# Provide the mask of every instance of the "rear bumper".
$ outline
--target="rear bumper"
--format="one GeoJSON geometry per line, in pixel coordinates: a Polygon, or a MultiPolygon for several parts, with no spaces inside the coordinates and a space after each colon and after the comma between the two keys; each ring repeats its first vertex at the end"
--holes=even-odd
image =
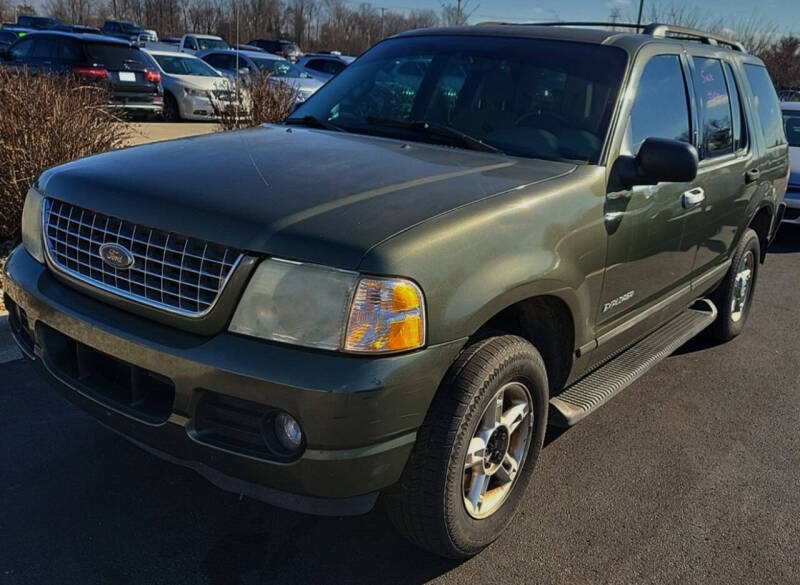
{"type": "Polygon", "coordinates": [[[25,326],[17,325],[16,339],[37,370],[68,399],[138,445],[173,462],[193,468],[219,486],[287,508],[311,513],[342,514],[365,512],[374,504],[378,492],[399,479],[437,386],[463,345],[463,340],[435,346],[413,353],[377,359],[303,350],[224,333],[210,338],[178,331],[101,303],[65,286],[25,251],[18,247],[6,263],[7,297],[25,313],[25,326]],[[306,445],[300,457],[290,462],[270,460],[239,451],[236,447],[209,443],[195,431],[199,406],[211,393],[285,410],[297,419],[305,432],[306,445]],[[163,419],[154,420],[123,410],[102,395],[88,390],[79,376],[71,377],[60,363],[55,339],[74,341],[174,384],[174,393],[163,419]]]}
{"type": "Polygon", "coordinates": [[[156,93],[130,92],[112,91],[109,101],[106,107],[110,109],[115,109],[129,111],[160,113],[163,111],[163,95],[160,91],[156,93]]]}

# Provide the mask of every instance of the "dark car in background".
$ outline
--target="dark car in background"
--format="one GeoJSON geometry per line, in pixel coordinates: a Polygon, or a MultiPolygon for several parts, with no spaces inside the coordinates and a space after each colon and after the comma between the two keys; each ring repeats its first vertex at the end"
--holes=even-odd
{"type": "Polygon", "coordinates": [[[781,107],[785,132],[789,146],[791,166],[789,182],[785,200],[786,204],[786,211],[783,219],[785,223],[800,225],[800,102],[782,102],[781,107]]]}
{"type": "Polygon", "coordinates": [[[69,33],[49,31],[30,34],[16,42],[0,54],[1,64],[7,68],[19,70],[24,68],[42,73],[72,74],[89,81],[107,83],[110,90],[110,100],[108,106],[134,113],[161,115],[163,108],[163,93],[160,74],[153,66],[148,57],[136,46],[128,42],[98,35],[69,33]]]}
{"type": "Polygon", "coordinates": [[[138,40],[140,34],[144,33],[144,29],[139,25],[125,21],[121,21],[107,20],[100,29],[103,35],[130,40],[138,40]]]}
{"type": "Polygon", "coordinates": [[[303,54],[301,50],[297,44],[289,40],[273,39],[253,39],[246,44],[256,47],[273,54],[283,57],[292,61],[297,61],[303,54]]]}
{"type": "Polygon", "coordinates": [[[102,34],[101,29],[97,27],[87,25],[73,24],[61,24],[51,30],[63,32],[69,32],[81,34],[102,34]]]}
{"type": "Polygon", "coordinates": [[[51,17],[27,15],[25,16],[18,16],[17,21],[17,26],[19,27],[40,30],[45,30],[54,29],[63,23],[59,20],[51,17]]]}

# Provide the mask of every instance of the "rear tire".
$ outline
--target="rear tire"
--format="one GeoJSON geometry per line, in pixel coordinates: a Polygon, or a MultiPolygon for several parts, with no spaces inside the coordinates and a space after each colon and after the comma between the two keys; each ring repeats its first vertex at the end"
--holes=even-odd
{"type": "Polygon", "coordinates": [[[760,254],[760,243],[757,233],[749,227],[742,237],[734,253],[731,266],[725,278],[719,286],[710,296],[718,310],[718,317],[708,330],[709,336],[716,341],[723,342],[729,341],[741,333],[749,315],[758,275],[760,254]]]}
{"type": "Polygon", "coordinates": [[[182,118],[181,117],[179,107],[176,100],[172,94],[168,92],[164,92],[164,97],[163,118],[165,122],[180,122],[182,118]]]}
{"type": "Polygon", "coordinates": [[[413,543],[438,555],[453,558],[465,558],[476,554],[495,540],[511,521],[528,485],[544,440],[548,408],[548,382],[545,366],[539,352],[527,341],[517,336],[503,335],[480,340],[467,348],[453,365],[435,397],[417,437],[416,443],[400,482],[383,495],[389,517],[397,529],[413,543]]]}

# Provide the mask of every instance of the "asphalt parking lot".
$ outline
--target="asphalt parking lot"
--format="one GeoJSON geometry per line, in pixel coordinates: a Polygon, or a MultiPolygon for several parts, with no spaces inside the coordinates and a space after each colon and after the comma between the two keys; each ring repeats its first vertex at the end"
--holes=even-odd
{"type": "Polygon", "coordinates": [[[753,312],[744,335],[729,344],[715,347],[693,340],[581,424],[563,433],[550,433],[537,473],[516,521],[497,543],[475,558],[458,565],[418,551],[395,534],[380,509],[359,518],[317,518],[283,511],[220,491],[190,470],[174,467],[138,450],[67,403],[36,378],[28,364],[18,359],[0,365],[0,584],[140,584],[427,583],[738,583],[800,583],[800,347],[797,336],[800,311],[800,229],[784,228],[761,272],[753,312]]]}

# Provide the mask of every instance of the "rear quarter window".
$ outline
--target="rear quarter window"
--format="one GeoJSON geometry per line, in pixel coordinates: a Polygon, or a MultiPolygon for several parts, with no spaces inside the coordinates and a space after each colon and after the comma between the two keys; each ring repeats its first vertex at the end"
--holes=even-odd
{"type": "Polygon", "coordinates": [[[769,75],[765,67],[751,64],[745,64],[744,69],[750,85],[752,93],[751,99],[759,122],[758,127],[764,139],[766,148],[778,146],[786,143],[780,103],[769,75]]]}

